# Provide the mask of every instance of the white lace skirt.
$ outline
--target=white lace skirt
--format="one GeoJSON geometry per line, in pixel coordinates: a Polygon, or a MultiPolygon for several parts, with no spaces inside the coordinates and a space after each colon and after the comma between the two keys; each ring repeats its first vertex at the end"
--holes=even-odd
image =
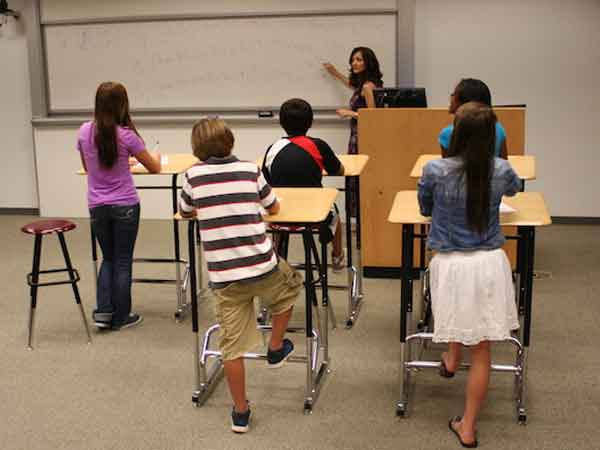
{"type": "Polygon", "coordinates": [[[430,262],[430,281],[432,308],[434,317],[434,342],[459,342],[465,345],[474,345],[485,340],[503,340],[510,337],[511,330],[517,330],[519,326],[511,268],[505,253],[502,249],[468,252],[437,253],[430,262]]]}

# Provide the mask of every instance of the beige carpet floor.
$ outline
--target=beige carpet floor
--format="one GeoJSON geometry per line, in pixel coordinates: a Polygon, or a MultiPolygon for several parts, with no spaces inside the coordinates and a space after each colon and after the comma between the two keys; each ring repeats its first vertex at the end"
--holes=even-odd
{"type": "MultiPolygon", "coordinates": [[[[24,216],[0,216],[1,279],[0,313],[0,450],[79,449],[445,449],[460,448],[447,429],[448,418],[461,412],[466,373],[444,381],[433,372],[417,373],[411,396],[411,417],[402,420],[395,417],[395,404],[398,398],[399,352],[399,280],[365,279],[365,304],[355,328],[349,331],[340,326],[329,335],[333,369],[311,416],[302,415],[305,366],[290,364],[277,371],[268,370],[263,362],[248,362],[248,389],[253,408],[252,431],[242,437],[228,431],[231,402],[224,382],[202,408],[192,407],[193,369],[193,336],[189,318],[178,324],[173,319],[176,301],[173,286],[134,284],[134,307],[146,320],[138,327],[118,332],[93,332],[93,343],[88,345],[69,285],[40,289],[34,351],[26,350],[26,328],[29,297],[24,275],[31,270],[33,239],[19,231],[21,225],[36,218],[24,216]]],[[[527,391],[529,425],[520,427],[515,423],[511,376],[494,373],[479,427],[481,449],[600,449],[600,226],[552,226],[537,232],[536,270],[552,275],[535,281],[532,336],[527,391]]],[[[88,317],[95,304],[87,221],[80,219],[78,228],[66,235],[73,262],[83,275],[79,286],[88,317]]],[[[136,250],[137,256],[166,256],[170,248],[170,223],[166,221],[143,221],[136,250]]],[[[54,237],[44,238],[43,265],[54,268],[62,262],[57,241],[54,237]]],[[[138,264],[133,270],[137,276],[172,276],[173,268],[138,264]]],[[[345,295],[336,291],[332,295],[339,323],[345,315],[345,295]]],[[[213,322],[212,305],[204,304],[200,307],[201,329],[213,322]]],[[[500,345],[494,348],[495,358],[507,358],[508,350],[500,345]]],[[[301,321],[303,308],[300,301],[294,319],[301,321]]],[[[436,359],[440,348],[429,350],[436,359]]],[[[302,339],[291,336],[302,349],[302,339]]]]}

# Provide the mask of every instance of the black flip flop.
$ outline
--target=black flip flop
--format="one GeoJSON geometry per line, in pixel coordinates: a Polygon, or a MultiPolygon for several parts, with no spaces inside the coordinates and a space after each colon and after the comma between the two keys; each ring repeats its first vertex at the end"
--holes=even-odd
{"type": "Polygon", "coordinates": [[[455,376],[455,372],[452,372],[448,370],[446,366],[443,358],[441,358],[440,363],[439,370],[439,374],[441,377],[448,378],[452,378],[455,376]]]}
{"type": "Polygon", "coordinates": [[[456,429],[451,425],[456,422],[461,422],[462,418],[463,417],[457,416],[449,420],[449,427],[450,431],[454,433],[462,447],[467,448],[477,448],[478,446],[478,441],[476,438],[473,442],[467,443],[466,443],[461,439],[460,435],[456,429]]]}

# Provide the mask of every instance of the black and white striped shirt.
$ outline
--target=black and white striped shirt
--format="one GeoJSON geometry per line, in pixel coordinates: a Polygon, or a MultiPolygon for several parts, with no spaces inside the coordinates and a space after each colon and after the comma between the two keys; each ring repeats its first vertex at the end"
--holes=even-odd
{"type": "Polygon", "coordinates": [[[260,278],[277,269],[277,258],[273,250],[271,241],[265,231],[265,225],[261,217],[262,207],[269,208],[276,202],[276,196],[255,163],[238,160],[235,156],[231,155],[225,158],[210,158],[203,163],[199,163],[187,170],[179,204],[181,211],[188,213],[196,209],[203,248],[209,275],[209,287],[214,288],[222,288],[233,282],[260,278]]]}

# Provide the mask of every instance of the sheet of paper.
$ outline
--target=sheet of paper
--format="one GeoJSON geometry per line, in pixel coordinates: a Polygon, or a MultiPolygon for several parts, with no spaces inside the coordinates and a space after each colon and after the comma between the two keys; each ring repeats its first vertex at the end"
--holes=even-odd
{"type": "MultiPolygon", "coordinates": [[[[168,156],[164,155],[161,155],[161,166],[168,164],[169,158],[168,160],[168,156]]],[[[142,168],[143,166],[142,164],[138,162],[139,163],[135,164],[134,168],[142,168]]]]}
{"type": "Polygon", "coordinates": [[[503,202],[501,202],[499,210],[500,214],[503,214],[516,212],[516,209],[503,202]]]}

